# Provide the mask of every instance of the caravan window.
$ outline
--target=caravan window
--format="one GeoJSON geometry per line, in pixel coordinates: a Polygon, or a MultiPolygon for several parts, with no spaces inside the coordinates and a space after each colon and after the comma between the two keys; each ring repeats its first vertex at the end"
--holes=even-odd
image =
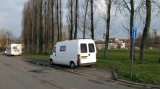
{"type": "Polygon", "coordinates": [[[87,53],[87,45],[85,44],[81,44],[81,53],[87,53]]]}
{"type": "Polygon", "coordinates": [[[66,51],[66,46],[60,46],[60,51],[66,51]]]}
{"type": "Polygon", "coordinates": [[[14,45],[13,49],[17,49],[16,45],[15,47],[14,45]]]}
{"type": "Polygon", "coordinates": [[[89,44],[89,52],[95,52],[94,44],[89,44]]]}

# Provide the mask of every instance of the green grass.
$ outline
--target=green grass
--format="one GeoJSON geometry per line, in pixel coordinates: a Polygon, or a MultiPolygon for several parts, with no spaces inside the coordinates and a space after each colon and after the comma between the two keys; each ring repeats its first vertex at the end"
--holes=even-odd
{"type": "MultiPolygon", "coordinates": [[[[145,54],[145,58],[143,62],[141,63],[138,58],[139,58],[139,50],[136,50],[135,55],[134,63],[133,80],[131,81],[142,83],[149,84],[160,85],[160,65],[159,61],[160,55],[160,49],[149,49],[151,50],[146,50],[145,54]]],[[[104,50],[98,50],[97,57],[97,62],[96,66],[98,67],[105,68],[110,68],[116,70],[118,74],[118,78],[128,80],[130,80],[130,63],[129,54],[130,54],[129,50],[112,49],[110,50],[109,51],[109,60],[107,60],[103,59],[104,55],[104,53],[103,55],[104,50]]],[[[24,56],[27,57],[31,57],[37,59],[49,60],[49,55],[44,55],[25,53],[24,56]]]]}
{"type": "MultiPolygon", "coordinates": [[[[153,49],[151,50],[146,50],[145,58],[143,62],[142,63],[138,60],[139,54],[139,50],[136,50],[134,63],[133,80],[133,81],[143,83],[149,84],[160,85],[160,63],[158,62],[160,57],[160,49],[153,49]]],[[[103,50],[99,50],[98,55],[97,53],[98,59],[97,65],[98,67],[107,68],[111,68],[117,71],[118,75],[119,78],[123,79],[130,80],[130,65],[129,54],[129,50],[109,50],[109,60],[104,60],[103,57],[103,50]]]]}
{"type": "Polygon", "coordinates": [[[28,53],[24,53],[23,56],[26,57],[37,59],[45,60],[49,60],[49,56],[51,55],[47,54],[47,55],[42,54],[38,54],[28,53]]]}

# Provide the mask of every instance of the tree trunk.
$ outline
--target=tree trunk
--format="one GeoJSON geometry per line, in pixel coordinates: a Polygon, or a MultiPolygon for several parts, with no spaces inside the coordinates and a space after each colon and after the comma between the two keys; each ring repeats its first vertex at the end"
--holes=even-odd
{"type": "Polygon", "coordinates": [[[52,8],[52,20],[51,33],[51,41],[52,47],[51,47],[53,51],[54,43],[54,33],[55,35],[54,28],[55,28],[54,25],[54,0],[52,0],[51,6],[52,8]]]}
{"type": "Polygon", "coordinates": [[[83,39],[85,39],[86,29],[86,21],[87,17],[88,5],[89,0],[86,0],[86,5],[85,14],[83,26],[83,39]]]}
{"type": "MultiPolygon", "coordinates": [[[[37,48],[37,13],[38,11],[37,11],[37,3],[35,2],[35,6],[34,6],[34,32],[33,32],[33,41],[35,41],[33,42],[34,44],[33,44],[33,53],[36,53],[36,48],[37,48]]],[[[36,1],[36,0],[35,0],[36,1]]]]}
{"type": "Polygon", "coordinates": [[[91,12],[91,37],[94,41],[94,21],[93,14],[94,16],[93,11],[93,0],[90,0],[91,12]]]}
{"type": "MultiPolygon", "coordinates": [[[[106,36],[105,49],[105,53],[104,56],[105,54],[105,59],[108,59],[108,47],[109,39],[110,25],[110,19],[111,5],[111,0],[108,0],[107,10],[108,8],[107,13],[107,23],[106,27],[107,25],[106,30],[106,36]]],[[[106,2],[107,2],[107,1],[106,0],[106,2]]]]}
{"type": "Polygon", "coordinates": [[[61,0],[60,1],[60,13],[59,11],[60,15],[60,26],[59,24],[60,28],[59,27],[60,31],[60,36],[59,34],[60,38],[59,36],[61,42],[62,40],[62,27],[63,29],[62,24],[62,4],[61,0]]]}
{"type": "Polygon", "coordinates": [[[39,35],[38,33],[39,37],[39,52],[37,53],[42,54],[43,50],[43,36],[42,23],[42,0],[40,0],[39,11],[40,9],[39,14],[39,35]]]}
{"type": "Polygon", "coordinates": [[[71,26],[70,31],[70,40],[74,39],[73,38],[73,1],[71,0],[70,4],[71,12],[70,10],[71,19],[70,17],[71,21],[70,19],[71,26]]]}
{"type": "Polygon", "coordinates": [[[77,34],[78,22],[78,0],[76,0],[75,13],[75,28],[74,39],[77,39],[77,34]]]}
{"type": "Polygon", "coordinates": [[[57,16],[57,25],[58,35],[57,33],[58,37],[57,35],[57,40],[60,41],[60,35],[59,22],[59,0],[57,0],[57,14],[56,12],[57,16]]]}
{"type": "Polygon", "coordinates": [[[143,34],[140,47],[140,55],[139,59],[142,61],[144,59],[144,55],[146,43],[147,37],[149,32],[151,20],[151,0],[146,0],[146,21],[145,26],[143,32],[143,34]]]}
{"type": "Polygon", "coordinates": [[[130,13],[130,42],[131,40],[130,45],[131,43],[130,48],[130,59],[133,59],[134,55],[134,40],[132,38],[132,28],[134,25],[134,0],[130,0],[130,4],[131,8],[130,13]]]}

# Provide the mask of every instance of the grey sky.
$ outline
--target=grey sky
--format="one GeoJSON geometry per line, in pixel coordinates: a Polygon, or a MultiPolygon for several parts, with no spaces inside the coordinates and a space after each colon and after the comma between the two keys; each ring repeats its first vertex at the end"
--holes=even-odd
{"type": "Polygon", "coordinates": [[[3,28],[9,30],[17,37],[19,37],[21,33],[21,29],[23,28],[21,28],[22,14],[23,6],[26,0],[0,0],[1,4],[0,2],[0,28],[3,28]]]}
{"type": "MultiPolygon", "coordinates": [[[[17,37],[19,37],[21,35],[22,27],[22,12],[24,4],[26,0],[0,0],[1,1],[0,6],[0,28],[2,28],[12,31],[13,34],[17,37]]],[[[121,25],[121,22],[125,20],[124,17],[121,17],[120,19],[119,15],[116,19],[115,17],[113,21],[115,23],[111,23],[111,29],[112,31],[110,32],[114,34],[111,34],[111,37],[124,38],[128,38],[126,33],[125,33],[121,30],[123,29],[121,25]]],[[[96,22],[100,24],[96,29],[98,29],[95,33],[96,38],[102,38],[103,36],[104,31],[105,33],[105,23],[103,22],[96,22]],[[102,25],[104,26],[99,26],[102,25]]],[[[158,17],[152,15],[152,20],[151,29],[157,28],[158,29],[158,33],[160,33],[159,29],[160,29],[159,21],[160,19],[159,15],[158,17]]],[[[101,2],[102,4],[100,5],[98,5],[98,9],[101,9],[98,11],[103,12],[104,9],[103,8],[105,7],[101,6],[103,3],[104,3],[103,0],[101,0],[101,2]]],[[[135,26],[137,26],[139,31],[137,32],[141,32],[143,28],[143,26],[139,26],[142,24],[136,23],[135,26]]],[[[66,5],[65,6],[64,1],[68,1],[66,0],[64,0],[63,3],[64,13],[67,12],[66,5]]],[[[95,19],[95,21],[100,19],[102,17],[95,19]]],[[[67,18],[66,17],[66,15],[64,15],[64,18],[67,18]]],[[[97,14],[101,14],[103,13],[99,13],[97,14]]],[[[63,19],[65,20],[66,20],[66,19],[63,19]]]]}

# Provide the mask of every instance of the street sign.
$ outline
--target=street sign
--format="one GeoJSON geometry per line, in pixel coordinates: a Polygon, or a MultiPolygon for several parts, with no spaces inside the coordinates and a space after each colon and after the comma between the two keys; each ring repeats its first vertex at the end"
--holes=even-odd
{"type": "Polygon", "coordinates": [[[132,27],[132,38],[135,39],[136,37],[137,32],[137,28],[136,27],[132,27]]]}
{"type": "Polygon", "coordinates": [[[130,67],[130,78],[133,79],[133,61],[134,55],[133,57],[134,53],[134,45],[137,32],[137,28],[136,27],[132,27],[132,33],[131,46],[130,59],[131,64],[130,67]]]}

